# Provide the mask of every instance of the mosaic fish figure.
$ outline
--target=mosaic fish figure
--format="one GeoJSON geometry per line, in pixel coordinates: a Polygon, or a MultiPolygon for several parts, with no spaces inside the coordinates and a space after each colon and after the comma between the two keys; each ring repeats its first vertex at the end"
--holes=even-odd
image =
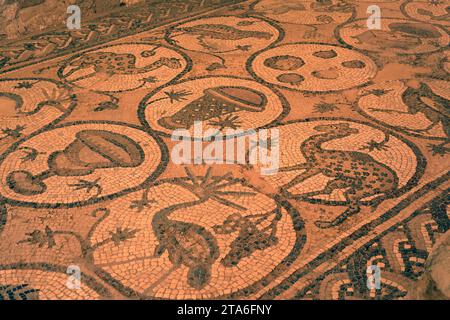
{"type": "Polygon", "coordinates": [[[239,40],[247,38],[265,39],[267,40],[271,38],[273,35],[267,32],[257,31],[242,30],[235,28],[231,26],[220,24],[202,24],[197,26],[179,28],[178,30],[191,34],[206,37],[213,39],[230,40],[239,40]]]}
{"type": "Polygon", "coordinates": [[[307,9],[306,8],[303,4],[299,3],[286,3],[282,4],[276,3],[275,4],[271,4],[267,6],[265,6],[264,10],[260,11],[266,14],[282,15],[292,11],[304,11],[307,9]]]}

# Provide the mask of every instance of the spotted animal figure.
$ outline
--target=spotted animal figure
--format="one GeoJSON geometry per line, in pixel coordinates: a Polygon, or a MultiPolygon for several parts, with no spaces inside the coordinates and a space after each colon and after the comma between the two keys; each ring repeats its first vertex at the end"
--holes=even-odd
{"type": "MultiPolygon", "coordinates": [[[[98,73],[104,73],[110,76],[118,74],[121,75],[130,75],[147,73],[151,71],[156,70],[162,67],[166,67],[172,69],[178,69],[182,67],[179,59],[173,58],[162,57],[146,66],[140,67],[136,67],[136,57],[132,54],[119,54],[111,52],[92,52],[84,55],[78,59],[71,61],[69,65],[72,69],[64,75],[67,77],[82,69],[93,67],[94,68],[94,72],[70,81],[77,81],[91,77],[98,73]]],[[[146,57],[154,55],[154,51],[143,51],[140,56],[146,57]]]]}
{"type": "MultiPolygon", "coordinates": [[[[362,199],[382,194],[388,196],[398,189],[398,178],[395,171],[364,153],[355,151],[325,150],[320,146],[329,141],[346,137],[360,132],[345,123],[337,123],[337,124],[317,126],[313,129],[322,133],[310,137],[301,144],[300,149],[307,162],[288,167],[280,168],[282,172],[297,170],[305,170],[288,183],[281,187],[283,194],[292,195],[286,190],[310,178],[319,174],[332,178],[322,190],[300,194],[300,198],[331,194],[335,189],[346,189],[344,195],[349,205],[345,211],[332,221],[317,221],[316,225],[321,228],[333,227],[343,222],[346,218],[359,212],[362,199]]],[[[383,197],[374,198],[373,203],[378,204],[383,197]]]]}

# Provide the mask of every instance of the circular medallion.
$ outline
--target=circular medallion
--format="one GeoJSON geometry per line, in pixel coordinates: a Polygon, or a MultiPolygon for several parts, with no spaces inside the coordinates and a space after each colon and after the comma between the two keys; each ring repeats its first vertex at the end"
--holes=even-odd
{"type": "Polygon", "coordinates": [[[306,43],[300,43],[296,44],[289,44],[278,46],[262,52],[253,57],[251,63],[251,72],[257,77],[266,82],[287,88],[302,91],[313,91],[318,92],[343,90],[362,85],[366,83],[376,75],[377,69],[375,63],[369,58],[358,52],[337,46],[324,44],[306,43]]]}
{"type": "Polygon", "coordinates": [[[105,46],[94,50],[86,51],[71,58],[64,65],[58,72],[59,77],[71,84],[76,86],[94,91],[105,92],[119,92],[133,90],[140,88],[152,88],[163,85],[168,82],[185,73],[189,67],[189,63],[186,56],[170,48],[157,44],[135,43],[121,43],[123,44],[105,46]]]}
{"type": "Polygon", "coordinates": [[[143,183],[157,177],[167,161],[165,147],[158,139],[140,130],[130,126],[106,122],[87,122],[85,123],[71,123],[30,137],[4,156],[0,164],[0,171],[3,172],[0,194],[9,201],[22,205],[26,205],[50,207],[71,206],[98,202],[131,191],[143,183]]]}
{"type": "Polygon", "coordinates": [[[339,28],[338,34],[341,40],[347,44],[358,49],[389,54],[417,54],[433,52],[441,49],[445,47],[449,44],[449,35],[440,27],[425,23],[408,20],[388,18],[382,18],[381,30],[369,30],[367,27],[367,19],[361,19],[348,23],[339,28]]]}
{"type": "Polygon", "coordinates": [[[295,209],[283,205],[240,180],[235,179],[230,175],[217,176],[209,169],[199,176],[187,169],[187,176],[164,181],[149,189],[124,196],[111,203],[109,215],[101,221],[92,236],[92,242],[100,242],[119,232],[128,237],[103,245],[93,252],[94,264],[106,272],[108,281],[118,282],[145,297],[171,299],[201,299],[229,296],[256,284],[265,286],[282,273],[290,262],[298,256],[306,240],[303,222],[295,209]]]}
{"type": "Polygon", "coordinates": [[[203,77],[205,78],[188,79],[172,85],[149,95],[141,102],[140,109],[145,122],[153,129],[168,135],[187,136],[194,138],[203,138],[225,134],[232,136],[231,131],[238,131],[243,132],[248,130],[260,128],[280,119],[287,113],[288,107],[286,101],[281,95],[265,86],[251,80],[232,77],[203,77]]]}

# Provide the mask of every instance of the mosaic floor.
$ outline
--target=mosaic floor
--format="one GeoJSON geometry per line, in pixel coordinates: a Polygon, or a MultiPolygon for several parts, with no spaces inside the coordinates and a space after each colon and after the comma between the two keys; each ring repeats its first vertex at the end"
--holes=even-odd
{"type": "Polygon", "coordinates": [[[449,93],[449,3],[437,0],[377,1],[225,0],[176,0],[128,8],[105,19],[87,22],[80,31],[57,30],[0,45],[0,299],[405,299],[414,287],[433,244],[449,227],[450,146],[449,93]],[[280,171],[264,176],[258,163],[211,164],[204,160],[192,165],[176,165],[171,157],[176,143],[169,138],[174,129],[183,129],[195,138],[194,121],[220,133],[230,128],[246,130],[277,129],[279,154],[280,171]],[[382,13],[382,29],[370,30],[367,26],[367,6],[377,3],[382,13]],[[381,270],[381,289],[367,287],[367,270],[372,265],[381,270]]]}

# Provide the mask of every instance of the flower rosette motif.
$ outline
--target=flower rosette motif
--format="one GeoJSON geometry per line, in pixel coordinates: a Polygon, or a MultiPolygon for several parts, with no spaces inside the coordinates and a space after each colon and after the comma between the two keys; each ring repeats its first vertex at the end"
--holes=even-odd
{"type": "Polygon", "coordinates": [[[435,52],[443,49],[449,44],[450,38],[446,31],[440,26],[418,21],[390,18],[383,18],[383,22],[380,30],[369,30],[367,27],[367,19],[358,19],[342,25],[337,28],[337,33],[340,41],[357,49],[384,55],[411,55],[435,52]]]}
{"type": "Polygon", "coordinates": [[[115,45],[108,45],[78,54],[65,61],[58,71],[58,75],[61,79],[75,87],[88,89],[92,91],[104,93],[116,93],[135,90],[142,88],[151,89],[169,82],[186,72],[189,67],[189,63],[186,56],[175,50],[158,44],[141,43],[136,42],[134,43],[123,43],[115,45]]]}

